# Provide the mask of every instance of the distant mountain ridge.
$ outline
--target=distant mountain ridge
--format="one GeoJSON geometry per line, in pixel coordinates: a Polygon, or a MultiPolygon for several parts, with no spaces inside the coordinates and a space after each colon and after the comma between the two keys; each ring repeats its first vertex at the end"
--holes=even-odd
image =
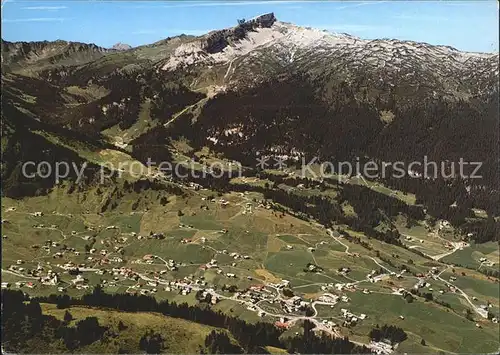
{"type": "Polygon", "coordinates": [[[116,50],[122,51],[124,50],[128,50],[132,48],[133,47],[128,44],[126,44],[119,42],[115,44],[111,47],[111,49],[116,50]]]}
{"type": "Polygon", "coordinates": [[[62,40],[50,41],[20,42],[10,42],[2,39],[1,44],[1,59],[3,65],[18,68],[32,65],[35,67],[39,66],[62,65],[69,65],[82,64],[100,58],[110,50],[99,46],[92,43],[70,42],[62,40]]]}

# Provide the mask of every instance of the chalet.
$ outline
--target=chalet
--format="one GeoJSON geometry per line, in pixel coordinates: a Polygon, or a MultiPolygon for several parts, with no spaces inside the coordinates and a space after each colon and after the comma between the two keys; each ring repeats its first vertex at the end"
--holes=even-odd
{"type": "Polygon", "coordinates": [[[287,329],[289,328],[289,324],[284,322],[278,321],[277,321],[273,324],[278,328],[283,329],[287,329]]]}
{"type": "Polygon", "coordinates": [[[71,280],[71,281],[74,285],[78,284],[82,284],[86,282],[87,281],[86,279],[81,276],[83,275],[77,275],[76,278],[71,280]]]}
{"type": "Polygon", "coordinates": [[[316,271],[317,267],[316,265],[312,264],[311,263],[308,267],[308,270],[312,272],[316,271]]]}

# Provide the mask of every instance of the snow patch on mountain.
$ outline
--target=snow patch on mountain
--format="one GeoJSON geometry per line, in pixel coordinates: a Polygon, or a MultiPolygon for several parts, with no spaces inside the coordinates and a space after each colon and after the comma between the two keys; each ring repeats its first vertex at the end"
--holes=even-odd
{"type": "Polygon", "coordinates": [[[213,53],[207,53],[203,48],[204,36],[192,42],[181,44],[163,65],[162,69],[169,71],[196,64],[204,64],[211,65],[225,63],[229,64],[237,58],[258,50],[279,50],[284,52],[287,63],[292,63],[297,60],[298,51],[309,51],[313,49],[319,53],[335,53],[341,51],[356,61],[363,60],[380,66],[393,65],[402,65],[409,59],[417,59],[448,62],[453,66],[473,64],[479,60],[486,60],[499,56],[494,54],[462,52],[448,46],[435,46],[424,43],[384,39],[385,40],[366,40],[344,34],[333,34],[327,31],[301,27],[286,23],[276,21],[269,27],[257,28],[246,33],[245,37],[228,45],[220,51],[213,53]]]}
{"type": "Polygon", "coordinates": [[[341,36],[337,37],[326,32],[312,29],[308,29],[279,22],[275,22],[270,28],[258,28],[255,30],[247,33],[246,37],[224,48],[222,51],[214,53],[208,53],[202,49],[203,39],[192,42],[183,44],[178,47],[163,66],[162,70],[173,70],[190,65],[203,63],[206,64],[229,63],[236,58],[247,54],[257,49],[277,45],[288,47],[306,47],[328,43],[332,44],[345,41],[345,37],[341,36]]]}

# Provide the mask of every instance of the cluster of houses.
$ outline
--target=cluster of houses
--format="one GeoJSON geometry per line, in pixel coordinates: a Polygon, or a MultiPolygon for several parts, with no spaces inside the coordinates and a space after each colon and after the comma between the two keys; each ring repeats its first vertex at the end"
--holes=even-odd
{"type": "Polygon", "coordinates": [[[487,259],[486,257],[481,257],[479,260],[483,265],[491,267],[495,265],[495,262],[487,259]]]}
{"type": "Polygon", "coordinates": [[[202,185],[192,182],[189,182],[188,186],[196,191],[199,191],[202,187],[202,185]]]}
{"type": "Polygon", "coordinates": [[[131,294],[139,293],[143,295],[153,294],[157,292],[160,285],[164,285],[164,291],[169,292],[177,292],[181,295],[187,295],[191,293],[194,289],[198,289],[202,286],[206,286],[208,284],[204,280],[203,276],[197,279],[193,280],[186,276],[183,280],[168,281],[170,282],[160,280],[159,276],[155,276],[154,279],[150,279],[145,283],[139,283],[133,286],[131,286],[125,291],[128,293],[133,293],[131,294]]]}
{"type": "Polygon", "coordinates": [[[253,208],[252,210],[253,206],[252,204],[253,203],[247,202],[245,204],[245,208],[243,212],[242,210],[242,214],[244,215],[253,213],[253,208]]]}
{"type": "Polygon", "coordinates": [[[438,229],[440,230],[448,228],[450,228],[452,227],[450,222],[446,220],[441,220],[439,221],[438,222],[438,229]]]}
{"type": "Polygon", "coordinates": [[[84,278],[81,274],[77,274],[75,279],[70,280],[71,284],[80,290],[81,289],[88,289],[89,287],[88,283],[88,279],[84,278]]]}
{"type": "Polygon", "coordinates": [[[376,342],[372,341],[368,346],[371,350],[373,350],[375,354],[390,354],[394,351],[392,344],[388,341],[384,341],[376,342]]]}
{"type": "MultiPolygon", "coordinates": [[[[413,287],[416,291],[417,290],[421,288],[430,288],[431,286],[431,284],[427,282],[426,282],[424,278],[419,278],[417,282],[413,287]]],[[[431,289],[430,289],[431,291],[433,290],[431,289]]]]}
{"type": "Polygon", "coordinates": [[[288,314],[290,313],[303,311],[308,307],[309,303],[309,302],[304,301],[300,296],[294,296],[286,300],[279,300],[280,305],[283,311],[284,312],[288,314]]]}
{"type": "MultiPolygon", "coordinates": [[[[56,265],[76,277],[69,281],[70,285],[78,289],[89,289],[89,281],[79,271],[94,271],[97,275],[112,274],[112,280],[100,280],[104,286],[115,286],[118,281],[126,279],[137,281],[136,285],[128,287],[126,292],[147,295],[157,293],[160,286],[167,292],[176,292],[181,295],[188,295],[194,291],[199,291],[202,297],[214,305],[220,300],[220,296],[215,292],[216,286],[207,284],[203,276],[196,278],[192,276],[180,280],[168,281],[160,277],[169,271],[176,271],[182,264],[171,260],[165,261],[160,258],[168,269],[157,272],[152,271],[148,272],[151,278],[144,277],[127,267],[107,269],[102,268],[85,270],[85,264],[76,264],[69,262],[63,265],[56,265]],[[142,283],[140,279],[147,280],[142,283]]],[[[289,317],[308,308],[312,301],[307,301],[296,295],[286,299],[282,299],[279,292],[273,292],[290,286],[290,281],[283,280],[277,284],[259,285],[253,285],[244,290],[238,290],[230,297],[235,300],[241,300],[247,305],[247,309],[258,312],[259,316],[264,316],[266,312],[261,310],[256,304],[262,301],[278,305],[285,314],[289,317]]],[[[316,301],[322,304],[333,306],[339,302],[350,303],[350,298],[345,295],[337,295],[327,292],[331,290],[355,292],[358,288],[356,283],[325,284],[321,286],[322,294],[316,301]]],[[[49,269],[43,276],[44,267],[39,265],[37,269],[29,270],[29,274],[35,276],[43,285],[58,286],[60,282],[59,274],[49,269]]],[[[118,256],[109,257],[110,252],[106,249],[98,250],[92,247],[87,254],[94,254],[86,259],[90,261],[99,259],[97,264],[120,263],[124,260],[118,256]]],[[[212,259],[207,263],[200,266],[200,270],[217,269],[217,273],[229,279],[236,279],[236,274],[220,269],[216,259],[212,259]]],[[[345,309],[341,309],[344,326],[350,326],[368,317],[364,314],[356,315],[345,309]]],[[[250,259],[250,256],[223,250],[216,253],[226,254],[236,261],[250,259]]],[[[61,258],[67,253],[80,254],[75,248],[64,247],[53,255],[54,258],[61,258]]],[[[367,276],[368,281],[377,282],[389,274],[378,274],[377,270],[373,270],[367,276]]],[[[413,287],[417,289],[424,287],[432,291],[431,284],[425,281],[423,275],[413,287]]],[[[154,264],[157,256],[148,254],[135,263],[154,264]]],[[[51,248],[60,247],[60,243],[48,239],[42,247],[49,252],[51,248]]],[[[23,273],[23,260],[17,260],[16,265],[11,265],[10,270],[23,273]]],[[[340,275],[347,276],[352,270],[348,267],[342,267],[337,270],[340,275]]],[[[18,287],[36,287],[33,282],[20,282],[14,283],[18,287]]],[[[288,320],[283,317],[276,325],[283,328],[289,328],[288,320]]],[[[311,272],[320,272],[321,268],[313,264],[308,264],[307,269],[311,272]]],[[[163,233],[151,233],[148,238],[155,239],[165,239],[163,233]]],[[[394,288],[393,292],[404,296],[408,293],[404,288],[394,288]]],[[[488,308],[492,305],[480,305],[478,311],[488,315],[488,308]]],[[[337,325],[333,322],[325,319],[322,324],[329,329],[337,325]]],[[[439,270],[434,266],[427,276],[437,277],[439,270]]],[[[248,202],[243,213],[251,213],[253,204],[248,202]]],[[[229,202],[221,198],[218,202],[223,207],[227,206],[229,202]]],[[[398,274],[394,272],[389,273],[401,279],[405,269],[398,274]]],[[[193,226],[180,223],[179,228],[193,228],[193,226]]],[[[267,202],[262,202],[259,207],[271,208],[267,202]]],[[[120,237],[117,242],[124,244],[128,238],[120,237]]],[[[440,229],[447,227],[446,221],[440,221],[440,229]]],[[[106,227],[106,231],[120,228],[113,225],[106,227]]],[[[2,288],[10,288],[10,283],[2,282],[2,288]]],[[[181,243],[191,243],[192,239],[183,239],[181,243]]],[[[42,212],[35,212],[33,216],[43,216],[42,212]]],[[[455,288],[451,285],[447,285],[451,291],[455,293],[455,288]]],[[[132,237],[143,238],[135,233],[131,233],[132,237]]],[[[452,282],[457,279],[452,275],[448,281],[452,282]]],[[[361,291],[365,294],[371,294],[366,288],[361,291]]],[[[120,251],[120,247],[115,245],[114,252],[120,251]]],[[[58,290],[63,293],[66,289],[59,286],[58,290]]],[[[45,228],[43,224],[38,224],[36,228],[45,228]]],[[[287,250],[293,249],[292,245],[286,245],[287,250]]],[[[201,237],[201,243],[205,243],[206,237],[201,237]]],[[[481,263],[486,262],[487,258],[480,258],[481,263]]],[[[498,323],[498,319],[492,318],[493,323],[498,323]]],[[[314,252],[316,248],[310,247],[309,251],[314,252]]],[[[224,228],[220,233],[229,233],[224,228]]],[[[53,225],[49,228],[56,229],[57,225],[53,225]]],[[[89,240],[90,236],[81,239],[89,240]]],[[[215,198],[210,201],[216,203],[215,198]]],[[[232,266],[237,265],[233,261],[232,266]]],[[[248,275],[249,280],[253,279],[248,275]]],[[[78,234],[73,231],[73,235],[78,234]]]]}
{"type": "Polygon", "coordinates": [[[322,272],[323,270],[322,268],[314,264],[310,263],[309,262],[306,266],[305,271],[314,273],[318,272],[322,272]]]}
{"type": "Polygon", "coordinates": [[[357,287],[357,285],[356,284],[348,283],[337,283],[335,284],[328,284],[328,287],[331,287],[331,285],[338,291],[347,291],[352,292],[356,291],[357,287]]]}
{"type": "Polygon", "coordinates": [[[339,297],[339,296],[334,294],[328,293],[324,293],[324,294],[318,297],[318,301],[320,301],[326,304],[334,305],[338,303],[339,297]]]}
{"type": "Polygon", "coordinates": [[[213,305],[217,304],[217,303],[219,300],[217,296],[212,293],[209,292],[209,291],[204,290],[201,294],[202,297],[205,298],[209,295],[210,295],[210,303],[213,305]]]}
{"type": "MultiPolygon", "coordinates": [[[[60,280],[59,274],[50,269],[48,270],[46,275],[41,275],[44,270],[43,266],[38,265],[36,269],[26,271],[26,274],[31,276],[44,285],[50,286],[54,286],[58,284],[60,280]]],[[[9,268],[10,271],[17,272],[24,272],[25,269],[16,265],[11,265],[9,268]]],[[[26,285],[31,288],[35,287],[31,281],[27,283],[21,283],[20,287],[26,285]]],[[[16,264],[20,265],[24,263],[22,260],[17,260],[16,264]]]]}
{"type": "Polygon", "coordinates": [[[346,309],[341,309],[341,314],[344,320],[343,325],[344,326],[351,326],[357,324],[358,320],[363,320],[367,318],[366,314],[361,314],[357,316],[346,309]]]}
{"type": "MultiPolygon", "coordinates": [[[[261,301],[265,301],[271,303],[275,303],[275,297],[272,292],[268,290],[263,286],[259,285],[255,285],[245,290],[235,292],[232,298],[236,300],[241,300],[252,304],[256,304],[261,301]]],[[[256,311],[256,307],[251,307],[248,309],[256,311]]],[[[259,313],[259,317],[263,315],[263,313],[259,313]]]]}
{"type": "MultiPolygon", "coordinates": [[[[30,288],[35,288],[36,286],[36,284],[30,281],[18,281],[14,283],[17,288],[25,287],[30,288]]],[[[10,287],[10,283],[6,282],[2,282],[2,288],[5,289],[10,287]]]]}
{"type": "Polygon", "coordinates": [[[280,320],[275,322],[274,325],[278,328],[286,330],[287,329],[290,327],[290,323],[289,323],[287,318],[285,317],[280,317],[280,320]]]}
{"type": "MultiPolygon", "coordinates": [[[[405,236],[406,241],[414,241],[414,238],[410,236],[405,236]]],[[[418,239],[419,242],[423,244],[424,242],[424,240],[420,239],[418,239]]]]}
{"type": "MultiPolygon", "coordinates": [[[[149,265],[154,264],[156,259],[158,259],[158,256],[150,254],[147,254],[143,256],[142,260],[140,259],[133,262],[134,263],[140,264],[144,263],[149,265]]],[[[170,271],[177,271],[179,267],[183,265],[182,263],[179,263],[172,259],[167,260],[164,265],[167,266],[170,271]]]]}

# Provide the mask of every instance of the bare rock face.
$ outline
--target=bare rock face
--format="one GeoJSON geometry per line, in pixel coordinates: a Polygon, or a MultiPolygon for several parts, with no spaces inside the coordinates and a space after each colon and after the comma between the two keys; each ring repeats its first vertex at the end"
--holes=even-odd
{"type": "Polygon", "coordinates": [[[258,26],[256,27],[271,27],[276,21],[277,20],[273,13],[268,13],[255,17],[255,18],[248,21],[247,23],[254,24],[258,26]]]}
{"type": "Polygon", "coordinates": [[[120,51],[128,50],[132,48],[132,46],[119,42],[114,45],[113,45],[111,49],[115,50],[120,51]]]}
{"type": "Polygon", "coordinates": [[[256,17],[250,20],[239,23],[238,26],[231,28],[213,32],[208,35],[202,43],[202,49],[208,53],[216,53],[221,51],[233,42],[245,38],[247,33],[258,28],[269,28],[275,23],[276,19],[273,12],[256,17]]]}

